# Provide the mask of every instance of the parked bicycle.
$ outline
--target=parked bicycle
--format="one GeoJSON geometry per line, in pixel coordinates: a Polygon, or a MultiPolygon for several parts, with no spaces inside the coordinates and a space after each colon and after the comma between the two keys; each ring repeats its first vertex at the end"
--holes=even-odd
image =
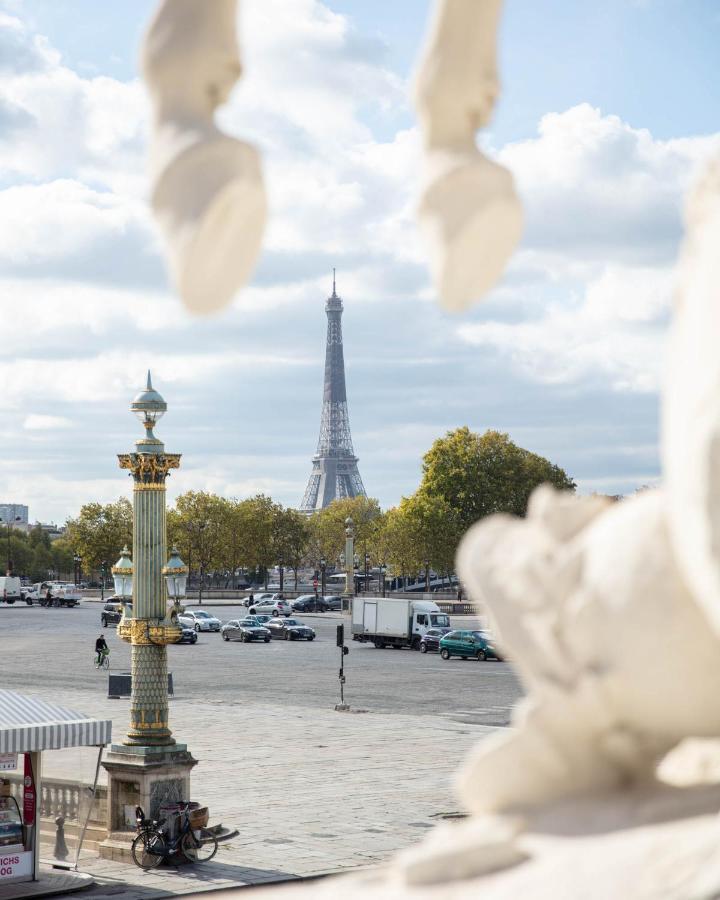
{"type": "MultiPolygon", "coordinates": [[[[193,821],[193,813],[201,813],[201,810],[190,812],[190,804],[186,803],[180,812],[181,822],[175,838],[171,839],[162,829],[168,819],[151,820],[146,818],[141,807],[136,807],[136,817],[138,836],[134,839],[131,849],[133,860],[139,867],[146,870],[157,866],[164,860],[178,853],[182,854],[189,862],[196,863],[209,862],[215,855],[219,845],[213,834],[204,827],[197,827],[197,820],[193,821]]],[[[205,818],[200,820],[207,824],[206,813],[205,818]]]]}

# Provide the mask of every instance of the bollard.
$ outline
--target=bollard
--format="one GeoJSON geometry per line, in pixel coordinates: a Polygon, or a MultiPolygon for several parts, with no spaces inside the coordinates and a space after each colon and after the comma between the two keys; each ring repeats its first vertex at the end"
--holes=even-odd
{"type": "Polygon", "coordinates": [[[56,835],[54,853],[54,857],[59,860],[65,860],[68,855],[68,848],[65,840],[64,827],[65,820],[64,816],[61,815],[55,818],[56,830],[56,835]]]}

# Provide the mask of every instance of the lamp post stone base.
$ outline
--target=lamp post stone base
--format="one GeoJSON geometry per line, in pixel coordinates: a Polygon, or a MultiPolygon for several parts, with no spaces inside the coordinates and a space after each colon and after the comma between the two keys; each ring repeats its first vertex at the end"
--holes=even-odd
{"type": "Polygon", "coordinates": [[[131,845],[136,835],[135,826],[135,807],[141,806],[147,818],[160,818],[160,808],[162,804],[190,800],[190,772],[197,762],[184,744],[177,743],[170,746],[130,746],[113,744],[102,764],[108,774],[108,801],[107,838],[98,846],[101,858],[132,863],[131,845]]]}

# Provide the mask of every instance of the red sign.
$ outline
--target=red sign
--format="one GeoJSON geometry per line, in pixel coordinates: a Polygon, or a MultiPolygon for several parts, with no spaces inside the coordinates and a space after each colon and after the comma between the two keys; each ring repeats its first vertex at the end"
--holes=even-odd
{"type": "Polygon", "coordinates": [[[23,821],[26,826],[33,826],[35,823],[35,815],[36,797],[35,784],[31,762],[31,758],[29,753],[25,753],[24,760],[23,804],[23,821]]]}
{"type": "Polygon", "coordinates": [[[316,589],[318,586],[318,581],[315,577],[313,580],[313,587],[316,589]]]}

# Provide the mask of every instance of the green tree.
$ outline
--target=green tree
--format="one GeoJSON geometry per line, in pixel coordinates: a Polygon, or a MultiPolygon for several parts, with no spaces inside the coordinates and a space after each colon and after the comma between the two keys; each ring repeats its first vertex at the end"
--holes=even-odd
{"type": "Polygon", "coordinates": [[[189,491],[177,497],[174,510],[169,511],[167,520],[169,544],[177,546],[184,561],[191,572],[195,571],[203,583],[206,574],[220,567],[223,555],[222,550],[222,537],[225,520],[225,508],[227,501],[214,494],[201,491],[189,491]]]}
{"type": "MultiPolygon", "coordinates": [[[[132,546],[132,533],[133,521],[132,504],[123,497],[114,503],[107,504],[91,503],[83,505],[77,518],[67,520],[65,537],[68,547],[81,556],[83,569],[89,573],[98,572],[104,560],[110,568],[115,563],[123,546],[132,546]]],[[[56,552],[59,556],[63,549],[62,545],[56,552]]],[[[70,565],[66,571],[72,571],[72,561],[70,565]]]]}
{"type": "Polygon", "coordinates": [[[297,590],[298,576],[298,569],[305,558],[310,539],[310,526],[306,516],[294,509],[277,506],[274,512],[273,521],[273,543],[275,562],[278,565],[291,568],[294,572],[295,588],[297,590]]]}
{"type": "Polygon", "coordinates": [[[316,565],[320,557],[324,557],[330,565],[334,565],[345,548],[345,521],[349,516],[353,520],[355,531],[355,544],[359,552],[365,552],[364,546],[373,546],[381,512],[377,499],[359,496],[359,497],[336,500],[310,518],[310,526],[312,534],[312,545],[319,557],[313,561],[316,565]]]}
{"type": "Polygon", "coordinates": [[[496,512],[505,512],[520,516],[525,514],[530,493],[540,484],[549,483],[560,490],[575,490],[575,483],[564,470],[542,457],[515,445],[506,434],[490,430],[481,435],[475,434],[466,427],[462,427],[437,440],[423,458],[423,477],[419,492],[431,497],[442,498],[456,514],[460,534],[479,519],[496,512]]]}

